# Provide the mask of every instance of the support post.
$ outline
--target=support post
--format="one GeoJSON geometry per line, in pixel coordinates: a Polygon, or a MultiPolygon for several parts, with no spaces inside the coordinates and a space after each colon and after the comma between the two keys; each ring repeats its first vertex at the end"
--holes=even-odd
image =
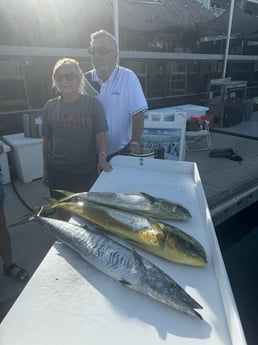
{"type": "MultiPolygon", "coordinates": [[[[114,36],[116,37],[117,43],[118,51],[119,53],[119,13],[118,4],[118,0],[113,0],[113,14],[114,36]]],[[[119,57],[118,58],[119,60],[119,57]]]]}
{"type": "Polygon", "coordinates": [[[230,40],[232,27],[233,15],[234,10],[235,0],[231,0],[230,6],[229,17],[228,25],[227,36],[225,51],[224,61],[223,72],[222,78],[225,78],[226,76],[226,72],[228,56],[230,40]]]}

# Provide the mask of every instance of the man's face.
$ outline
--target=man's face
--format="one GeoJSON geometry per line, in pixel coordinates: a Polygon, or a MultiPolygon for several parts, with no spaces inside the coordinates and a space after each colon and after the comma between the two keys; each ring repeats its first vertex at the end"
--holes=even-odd
{"type": "Polygon", "coordinates": [[[116,65],[117,57],[117,53],[110,41],[106,38],[99,38],[93,41],[92,42],[91,47],[89,50],[91,54],[91,58],[93,67],[96,69],[97,74],[100,79],[104,81],[107,80],[112,73],[116,65]]]}

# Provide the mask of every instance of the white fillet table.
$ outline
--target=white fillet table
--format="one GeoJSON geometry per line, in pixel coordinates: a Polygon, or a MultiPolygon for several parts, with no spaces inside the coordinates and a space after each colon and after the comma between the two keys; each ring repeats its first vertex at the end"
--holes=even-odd
{"type": "Polygon", "coordinates": [[[106,191],[138,193],[142,191],[153,195],[167,198],[184,204],[192,213],[192,218],[186,222],[172,222],[177,226],[200,241],[205,248],[208,256],[208,264],[204,267],[192,267],[175,264],[138,250],[141,254],[150,259],[167,273],[204,307],[198,312],[203,316],[202,320],[181,313],[119,284],[92,267],[76,253],[64,245],[58,242],[52,247],[3,321],[0,326],[0,345],[60,345],[71,344],[75,345],[134,344],[157,345],[161,344],[190,345],[210,344],[215,345],[247,345],[216,237],[197,167],[195,163],[157,160],[151,158],[123,157],[112,158],[113,171],[109,173],[102,173],[94,185],[91,191],[106,191]]]}

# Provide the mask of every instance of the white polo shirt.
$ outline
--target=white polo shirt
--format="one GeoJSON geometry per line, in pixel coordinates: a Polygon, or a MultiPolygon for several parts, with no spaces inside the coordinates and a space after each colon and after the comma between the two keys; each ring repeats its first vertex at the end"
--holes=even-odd
{"type": "Polygon", "coordinates": [[[107,118],[108,130],[107,134],[108,138],[108,154],[116,153],[130,142],[132,134],[132,117],[136,114],[142,111],[146,111],[148,107],[141,85],[137,77],[133,71],[117,65],[116,67],[107,81],[103,82],[97,77],[95,69],[85,73],[86,79],[85,93],[96,96],[103,106],[107,118]],[[90,78],[93,82],[93,86],[89,85],[88,79],[90,78]]]}

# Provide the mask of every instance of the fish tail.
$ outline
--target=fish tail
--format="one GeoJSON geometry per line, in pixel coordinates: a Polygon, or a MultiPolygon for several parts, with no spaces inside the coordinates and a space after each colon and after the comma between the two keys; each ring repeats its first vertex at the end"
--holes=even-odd
{"type": "Polygon", "coordinates": [[[59,203],[63,201],[66,201],[62,199],[58,200],[54,198],[46,197],[43,199],[46,200],[48,203],[44,205],[40,208],[41,210],[41,214],[45,212],[46,212],[47,214],[48,210],[52,210],[58,207],[59,203]]]}
{"type": "Polygon", "coordinates": [[[15,226],[24,224],[33,220],[38,216],[43,215],[45,214],[43,213],[48,213],[48,210],[51,209],[55,208],[57,207],[57,203],[54,205],[44,205],[39,208],[38,208],[33,211],[26,214],[17,221],[16,222],[9,225],[7,226],[9,227],[13,227],[15,226]]]}
{"type": "Polygon", "coordinates": [[[193,311],[194,315],[198,317],[202,320],[203,320],[203,318],[199,313],[194,310],[193,311]]]}
{"type": "Polygon", "coordinates": [[[44,197],[43,199],[49,203],[49,204],[53,204],[53,203],[57,202],[57,200],[53,198],[49,197],[44,197]]]}
{"type": "Polygon", "coordinates": [[[13,227],[15,226],[24,224],[33,220],[38,214],[39,210],[37,210],[32,212],[28,214],[27,214],[21,218],[21,219],[16,222],[9,225],[7,226],[9,227],[13,227]]]}
{"type": "Polygon", "coordinates": [[[66,201],[71,199],[75,196],[76,196],[77,193],[70,192],[65,190],[54,189],[53,191],[57,192],[64,195],[65,196],[57,201],[61,202],[66,201]]]}

